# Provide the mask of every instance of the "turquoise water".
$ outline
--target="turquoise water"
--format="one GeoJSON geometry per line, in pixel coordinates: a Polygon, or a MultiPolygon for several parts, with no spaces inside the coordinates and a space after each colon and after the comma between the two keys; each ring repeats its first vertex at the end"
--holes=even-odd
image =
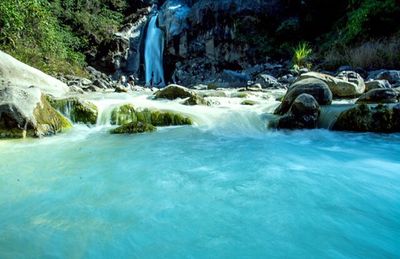
{"type": "Polygon", "coordinates": [[[400,135],[388,135],[335,133],[322,130],[291,132],[261,132],[249,134],[226,133],[189,127],[163,129],[153,134],[130,136],[111,136],[103,129],[75,129],[70,133],[40,140],[10,141],[0,142],[0,258],[268,258],[400,258],[400,135]]]}

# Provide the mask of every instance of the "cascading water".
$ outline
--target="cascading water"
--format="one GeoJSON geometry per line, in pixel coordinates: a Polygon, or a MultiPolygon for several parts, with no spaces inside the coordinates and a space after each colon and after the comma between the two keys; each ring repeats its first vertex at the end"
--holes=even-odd
{"type": "Polygon", "coordinates": [[[163,58],[164,40],[164,36],[162,30],[157,26],[158,14],[157,12],[150,20],[148,25],[145,43],[145,62],[146,84],[148,86],[158,86],[160,87],[165,86],[164,72],[163,67],[163,58]]]}

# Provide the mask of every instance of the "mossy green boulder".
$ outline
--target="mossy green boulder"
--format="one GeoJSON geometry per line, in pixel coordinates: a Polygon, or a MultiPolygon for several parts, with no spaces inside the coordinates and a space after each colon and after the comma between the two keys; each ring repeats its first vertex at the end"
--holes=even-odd
{"type": "Polygon", "coordinates": [[[152,125],[147,123],[137,122],[131,122],[126,124],[125,124],[115,129],[111,130],[111,133],[114,134],[135,134],[139,133],[152,132],[156,130],[156,129],[157,128],[152,125]]]}
{"type": "Polygon", "coordinates": [[[73,123],[81,123],[89,125],[95,125],[97,121],[98,115],[98,110],[96,106],[91,102],[74,97],[62,99],[53,99],[48,97],[49,102],[55,109],[59,111],[64,115],[70,118],[73,123]]]}
{"type": "Polygon", "coordinates": [[[38,88],[28,88],[26,89],[14,86],[10,87],[4,87],[0,89],[0,138],[14,138],[35,137],[39,137],[51,135],[61,132],[72,127],[71,123],[51,106],[45,97],[38,88]]]}
{"type": "Polygon", "coordinates": [[[191,119],[175,112],[144,109],[145,110],[136,110],[131,104],[127,104],[116,108],[112,111],[111,118],[111,125],[122,125],[130,123],[134,123],[139,122],[144,123],[151,124],[155,126],[163,126],[186,125],[191,125],[192,123],[191,119]]]}

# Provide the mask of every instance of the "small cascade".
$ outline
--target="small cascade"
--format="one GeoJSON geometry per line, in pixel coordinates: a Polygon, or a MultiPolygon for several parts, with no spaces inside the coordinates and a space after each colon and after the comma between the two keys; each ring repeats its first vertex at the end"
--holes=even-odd
{"type": "Polygon", "coordinates": [[[157,26],[158,14],[156,13],[150,20],[147,30],[145,42],[145,63],[146,85],[149,86],[156,86],[160,87],[165,86],[163,63],[164,39],[164,35],[162,30],[157,26]]]}
{"type": "Polygon", "coordinates": [[[344,111],[354,106],[354,104],[334,104],[336,105],[322,106],[321,107],[321,112],[318,121],[318,127],[324,129],[331,129],[339,116],[344,111]]]}

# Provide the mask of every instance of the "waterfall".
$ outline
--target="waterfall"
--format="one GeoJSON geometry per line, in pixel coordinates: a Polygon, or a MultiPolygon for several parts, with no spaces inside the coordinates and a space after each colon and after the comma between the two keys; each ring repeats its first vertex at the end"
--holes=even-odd
{"type": "Polygon", "coordinates": [[[160,87],[165,86],[163,63],[164,35],[162,31],[157,25],[158,14],[155,14],[151,19],[148,25],[146,37],[145,42],[145,66],[146,82],[146,86],[158,86],[160,87]]]}

